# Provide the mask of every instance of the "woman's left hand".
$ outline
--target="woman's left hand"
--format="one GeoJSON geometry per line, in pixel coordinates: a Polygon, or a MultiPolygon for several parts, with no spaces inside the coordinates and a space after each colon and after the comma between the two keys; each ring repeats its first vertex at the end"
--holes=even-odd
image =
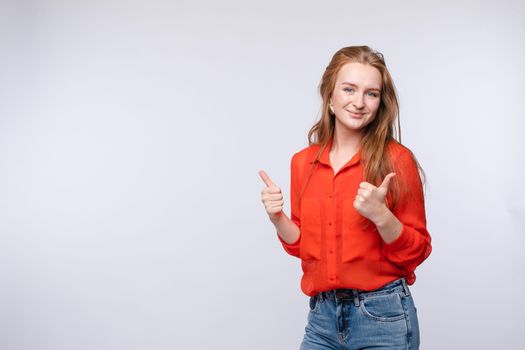
{"type": "Polygon", "coordinates": [[[388,190],[388,188],[391,178],[397,174],[394,173],[389,173],[385,178],[381,185],[377,187],[367,182],[361,182],[354,203],[354,207],[359,213],[375,223],[379,222],[385,212],[385,209],[388,209],[386,205],[385,200],[388,190]]]}

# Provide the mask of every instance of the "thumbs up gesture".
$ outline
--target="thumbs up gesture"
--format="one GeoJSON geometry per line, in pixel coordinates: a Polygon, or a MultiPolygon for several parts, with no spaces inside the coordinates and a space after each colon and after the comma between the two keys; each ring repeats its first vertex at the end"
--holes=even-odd
{"type": "Polygon", "coordinates": [[[381,218],[385,211],[386,207],[385,199],[387,194],[389,185],[391,180],[396,174],[394,173],[388,173],[380,186],[377,187],[367,182],[361,182],[354,203],[354,207],[359,213],[375,223],[381,218]]]}
{"type": "Polygon", "coordinates": [[[265,207],[267,213],[271,219],[278,218],[282,213],[284,203],[283,196],[281,190],[278,186],[274,184],[267,174],[262,170],[258,172],[266,186],[261,192],[261,200],[265,207]]]}

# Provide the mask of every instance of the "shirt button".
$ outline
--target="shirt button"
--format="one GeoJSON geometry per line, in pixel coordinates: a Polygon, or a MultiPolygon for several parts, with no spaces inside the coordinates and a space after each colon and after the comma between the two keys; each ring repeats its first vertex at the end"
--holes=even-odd
{"type": "Polygon", "coordinates": [[[329,225],[332,225],[332,222],[329,222],[329,225]]]}
{"type": "Polygon", "coordinates": [[[330,280],[334,280],[334,279],[333,275],[331,278],[330,276],[330,280]]]}
{"type": "Polygon", "coordinates": [[[333,254],[333,251],[331,250],[328,252],[331,254],[333,254]]]}

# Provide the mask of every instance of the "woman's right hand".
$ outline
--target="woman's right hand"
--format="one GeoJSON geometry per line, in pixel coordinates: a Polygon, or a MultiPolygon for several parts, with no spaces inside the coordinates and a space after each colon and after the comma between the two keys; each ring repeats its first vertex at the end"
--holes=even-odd
{"type": "Polygon", "coordinates": [[[282,213],[284,202],[282,193],[280,188],[272,182],[268,175],[263,171],[263,170],[259,171],[259,175],[266,185],[266,186],[261,192],[261,200],[265,207],[267,213],[272,220],[278,218],[282,213]]]}

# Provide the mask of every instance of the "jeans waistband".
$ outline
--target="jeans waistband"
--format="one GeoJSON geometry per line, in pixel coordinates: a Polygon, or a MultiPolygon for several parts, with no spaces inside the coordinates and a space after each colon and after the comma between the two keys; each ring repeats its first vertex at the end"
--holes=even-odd
{"type": "Polygon", "coordinates": [[[328,299],[336,301],[354,301],[355,306],[359,306],[359,300],[376,295],[388,294],[397,290],[402,291],[406,296],[410,296],[410,291],[406,282],[405,278],[400,278],[385,285],[377,289],[371,291],[367,291],[356,289],[335,289],[327,291],[322,291],[314,296],[322,301],[328,299]]]}

